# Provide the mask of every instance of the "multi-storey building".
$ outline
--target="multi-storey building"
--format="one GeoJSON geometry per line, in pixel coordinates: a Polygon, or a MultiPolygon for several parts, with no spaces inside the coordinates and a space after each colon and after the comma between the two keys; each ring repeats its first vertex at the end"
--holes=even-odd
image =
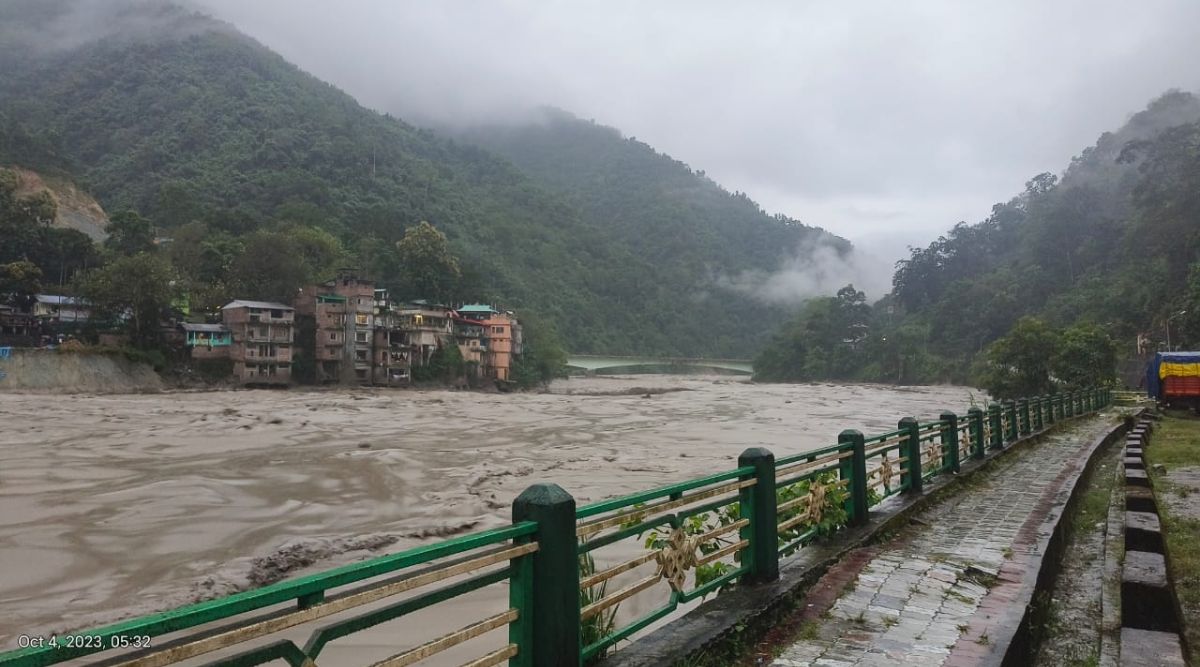
{"type": "Polygon", "coordinates": [[[285,385],[290,382],[294,339],[295,311],[291,306],[270,302],[235,300],[222,307],[222,316],[225,327],[230,331],[232,341],[229,347],[229,355],[233,362],[235,378],[244,384],[266,384],[285,385]]]}
{"type": "Polygon", "coordinates": [[[314,379],[318,383],[334,382],[346,384],[371,384],[374,380],[372,370],[375,344],[375,290],[373,281],[360,279],[351,272],[341,271],[336,279],[302,289],[296,301],[297,314],[301,319],[302,345],[306,353],[312,355],[314,379]]]}
{"type": "Polygon", "coordinates": [[[410,349],[404,341],[397,322],[399,318],[385,289],[375,289],[374,321],[375,325],[372,376],[372,383],[393,386],[410,384],[411,378],[410,349]]]}
{"type": "Polygon", "coordinates": [[[481,371],[484,377],[502,381],[510,380],[513,355],[520,354],[522,335],[519,323],[511,312],[500,312],[490,306],[479,304],[461,306],[457,311],[460,316],[470,318],[483,327],[483,345],[481,371]]]}

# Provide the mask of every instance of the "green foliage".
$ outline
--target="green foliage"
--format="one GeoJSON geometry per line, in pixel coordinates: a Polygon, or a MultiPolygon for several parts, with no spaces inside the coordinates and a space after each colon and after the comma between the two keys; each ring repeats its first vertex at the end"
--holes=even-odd
{"type": "Polygon", "coordinates": [[[102,320],[117,321],[124,320],[124,327],[134,345],[151,348],[159,339],[159,323],[169,312],[171,303],[178,295],[176,272],[166,259],[157,254],[141,253],[136,255],[118,258],[103,267],[89,270],[80,275],[77,284],[77,291],[92,304],[95,316],[102,320]]]}
{"type": "Polygon", "coordinates": [[[447,303],[455,297],[462,274],[458,259],[452,253],[446,236],[426,221],[422,221],[417,225],[407,229],[402,239],[395,244],[400,268],[401,283],[397,295],[402,298],[431,300],[436,303],[447,303]]]}
{"type": "Polygon", "coordinates": [[[510,377],[521,389],[528,389],[548,384],[551,380],[564,376],[566,371],[567,353],[553,324],[524,311],[517,316],[523,330],[524,343],[522,354],[514,356],[510,377]]]}
{"type": "Polygon", "coordinates": [[[150,221],[144,218],[135,211],[125,210],[116,213],[111,216],[107,229],[109,236],[104,242],[105,248],[122,255],[133,255],[154,250],[154,228],[150,221]]]}
{"type": "Polygon", "coordinates": [[[1053,361],[1054,377],[1066,386],[1078,388],[1108,386],[1114,383],[1117,354],[1116,344],[1102,328],[1094,324],[1082,323],[1066,329],[1062,334],[1053,361]]]}
{"type": "MultiPolygon", "coordinates": [[[[611,634],[615,629],[615,623],[616,615],[620,605],[618,604],[582,621],[580,631],[581,646],[587,646],[596,642],[611,634]]],[[[581,609],[604,598],[607,592],[608,584],[607,580],[591,587],[580,589],[580,605],[581,609]]],[[[593,556],[588,552],[579,556],[579,572],[581,579],[594,575],[597,571],[593,556]]],[[[607,651],[601,651],[588,664],[596,664],[606,655],[607,651]]]]}
{"type": "Polygon", "coordinates": [[[439,382],[448,383],[456,381],[464,375],[466,368],[466,363],[457,345],[453,344],[439,346],[430,357],[429,363],[425,365],[412,367],[412,380],[419,382],[439,382]]]}
{"type": "Polygon", "coordinates": [[[1025,317],[1018,321],[1009,334],[993,343],[988,349],[980,376],[980,383],[994,398],[1005,399],[1048,394],[1058,390],[1111,385],[1114,381],[1117,358],[1115,344],[1103,329],[1095,325],[1082,323],[1060,331],[1035,318],[1025,317]]]}
{"type": "Polygon", "coordinates": [[[42,270],[35,263],[25,260],[21,260],[0,265],[0,302],[5,299],[24,300],[30,296],[41,291],[42,270]]]}
{"type": "Polygon", "coordinates": [[[1060,347],[1060,334],[1040,320],[1026,316],[1019,321],[1009,334],[993,343],[988,349],[985,360],[986,366],[982,373],[980,383],[994,398],[1005,399],[1046,394],[1054,388],[1052,376],[1052,362],[1060,347]]]}

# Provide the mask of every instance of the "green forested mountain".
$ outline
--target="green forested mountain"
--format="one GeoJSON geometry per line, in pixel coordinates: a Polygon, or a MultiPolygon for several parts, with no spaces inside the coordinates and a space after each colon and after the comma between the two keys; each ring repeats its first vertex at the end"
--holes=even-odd
{"type": "MultiPolygon", "coordinates": [[[[68,174],[111,212],[135,211],[152,224],[157,236],[175,239],[172,258],[197,283],[217,286],[211,300],[256,287],[253,273],[230,274],[257,261],[250,251],[277,248],[276,240],[296,234],[328,251],[303,264],[305,280],[342,265],[355,265],[402,293],[406,291],[394,246],[406,229],[426,219],[447,235],[464,268],[460,298],[499,300],[556,322],[570,350],[581,352],[748,357],[780,316],[714,284],[716,275],[752,268],[770,270],[816,230],[765,215],[745,195],[730,195],[688,168],[608,130],[574,122],[563,124],[572,136],[531,145],[528,157],[543,153],[542,163],[505,149],[514,164],[470,143],[452,141],[370,110],[225,24],[166,4],[15,0],[0,8],[0,163],[68,174]],[[555,170],[575,185],[545,177],[555,170]]],[[[505,134],[486,144],[498,151],[522,138],[505,134]]]]}
{"type": "MultiPolygon", "coordinates": [[[[999,366],[1014,367],[1005,352],[1022,347],[1011,342],[992,346],[1021,322],[1016,341],[1058,336],[1069,354],[1073,342],[1111,338],[1120,357],[1134,357],[1139,334],[1151,349],[1164,341],[1167,317],[1172,317],[1173,344],[1200,345],[1200,121],[1200,100],[1190,93],[1172,91],[1157,99],[1115,132],[1107,133],[1070,163],[1060,178],[1048,173],[1032,177],[1023,193],[994,207],[990,216],[975,225],[960,224],[898,265],[891,296],[869,309],[851,295],[809,303],[802,315],[779,334],[760,359],[760,376],[775,379],[838,377],[900,381],[983,380],[999,366]]],[[[1063,375],[1051,366],[1041,375],[1063,375]]]]}
{"type": "Polygon", "coordinates": [[[805,246],[826,245],[841,253],[850,251],[849,242],[786,217],[769,215],[744,193],[731,193],[694,169],[621,132],[557,109],[543,108],[529,122],[477,127],[458,131],[461,138],[509,159],[523,171],[578,209],[587,226],[602,233],[629,273],[603,287],[633,312],[652,313],[668,336],[667,322],[690,313],[707,313],[707,323],[690,335],[709,339],[709,349],[741,358],[754,352],[786,314],[777,306],[771,306],[746,295],[717,288],[718,279],[756,270],[771,270],[805,246]]]}

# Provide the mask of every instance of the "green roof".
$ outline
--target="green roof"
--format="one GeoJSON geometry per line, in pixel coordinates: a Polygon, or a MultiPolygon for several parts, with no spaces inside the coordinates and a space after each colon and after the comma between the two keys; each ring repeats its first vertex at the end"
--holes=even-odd
{"type": "Polygon", "coordinates": [[[347,298],[342,296],[334,295],[328,295],[325,294],[317,296],[317,302],[332,302],[339,303],[346,302],[347,298]]]}
{"type": "Polygon", "coordinates": [[[457,312],[462,313],[494,313],[499,312],[490,306],[482,304],[468,304],[470,305],[465,305],[457,309],[457,312]]]}

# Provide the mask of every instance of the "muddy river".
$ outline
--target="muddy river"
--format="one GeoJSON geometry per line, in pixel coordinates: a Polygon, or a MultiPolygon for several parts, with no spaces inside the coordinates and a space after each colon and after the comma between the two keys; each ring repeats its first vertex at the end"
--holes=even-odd
{"type": "MultiPolygon", "coordinates": [[[[502,395],[445,391],[254,391],[112,395],[0,395],[0,645],[14,647],[17,636],[80,628],[195,601],[472,530],[505,525],[512,498],[534,481],[556,481],[583,503],[731,468],[742,449],[764,445],[780,456],[834,443],[840,429],[890,430],[901,415],[933,416],[945,408],[965,411],[972,391],[961,387],[894,388],[865,385],[752,385],[734,376],[642,376],[564,379],[545,393],[502,395]]],[[[386,635],[362,633],[354,662],[387,657],[386,635]]],[[[443,633],[470,621],[452,609],[443,633]]],[[[325,652],[337,664],[339,652],[325,652]]]]}

